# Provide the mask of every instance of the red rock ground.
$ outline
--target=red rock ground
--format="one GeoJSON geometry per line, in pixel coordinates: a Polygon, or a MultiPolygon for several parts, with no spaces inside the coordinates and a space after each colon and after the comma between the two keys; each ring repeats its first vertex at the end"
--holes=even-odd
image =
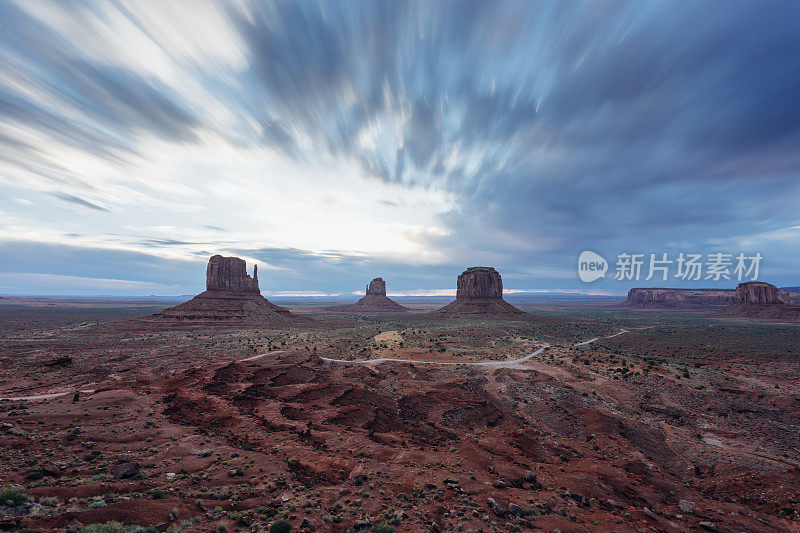
{"type": "MultiPolygon", "coordinates": [[[[798,531],[800,504],[800,385],[797,372],[799,328],[790,326],[740,325],[669,314],[541,310],[523,321],[435,321],[429,316],[369,317],[346,324],[317,320],[314,329],[261,330],[149,331],[116,326],[75,327],[86,321],[87,309],[49,315],[35,307],[10,309],[0,305],[0,397],[64,391],[70,394],[45,400],[0,402],[0,474],[4,484],[29,498],[27,506],[5,507],[0,526],[7,530],[64,531],[71,523],[89,524],[111,520],[178,531],[264,530],[282,516],[299,532],[304,518],[319,531],[370,530],[383,523],[397,531],[677,531],[713,529],[721,531],[798,531]],[[544,341],[553,346],[527,362],[509,367],[438,366],[402,363],[359,365],[325,362],[319,356],[358,360],[386,356],[432,360],[497,361],[530,353],[544,341]],[[133,477],[116,477],[120,465],[138,464],[133,477]],[[693,513],[680,509],[680,499],[695,504],[693,513]],[[580,348],[573,344],[597,336],[602,339],[580,348]],[[629,325],[629,334],[603,338],[629,325]],[[75,389],[95,390],[72,397],[75,389]],[[492,510],[491,497],[503,508],[492,510]]],[[[141,314],[142,309],[115,310],[114,319],[141,314]]]]}

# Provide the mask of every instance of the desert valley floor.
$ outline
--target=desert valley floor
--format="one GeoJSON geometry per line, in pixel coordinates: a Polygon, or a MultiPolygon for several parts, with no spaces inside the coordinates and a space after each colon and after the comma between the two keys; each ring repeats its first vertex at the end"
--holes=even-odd
{"type": "Polygon", "coordinates": [[[315,320],[289,329],[149,328],[128,320],[162,310],[167,302],[122,300],[0,299],[0,529],[10,531],[63,531],[112,520],[157,531],[261,531],[284,519],[297,531],[800,531],[800,325],[757,324],[709,318],[696,311],[644,311],[589,305],[518,305],[529,314],[521,318],[444,320],[427,313],[437,306],[404,303],[415,312],[391,315],[329,312],[330,301],[287,306],[315,320]],[[427,363],[395,361],[355,363],[375,359],[405,359],[427,363]]]}

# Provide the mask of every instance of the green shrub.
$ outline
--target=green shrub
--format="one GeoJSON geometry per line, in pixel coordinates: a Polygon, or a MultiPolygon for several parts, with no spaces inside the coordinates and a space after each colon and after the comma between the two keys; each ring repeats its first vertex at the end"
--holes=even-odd
{"type": "Polygon", "coordinates": [[[12,506],[16,506],[21,505],[28,502],[29,500],[28,496],[18,491],[11,489],[5,489],[0,492],[0,505],[6,505],[10,501],[12,506]]]}
{"type": "Polygon", "coordinates": [[[126,529],[121,523],[114,521],[110,521],[103,524],[97,523],[88,525],[82,528],[79,533],[127,533],[126,529]]]}
{"type": "Polygon", "coordinates": [[[290,533],[292,526],[287,520],[281,519],[272,523],[269,530],[270,533],[290,533]]]}

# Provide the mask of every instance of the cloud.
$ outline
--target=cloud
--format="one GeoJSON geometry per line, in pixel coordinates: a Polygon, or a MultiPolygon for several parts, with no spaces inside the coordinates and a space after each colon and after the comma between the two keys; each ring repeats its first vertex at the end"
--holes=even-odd
{"type": "Polygon", "coordinates": [[[197,0],[190,5],[137,3],[124,9],[110,3],[5,2],[0,7],[6,30],[0,34],[0,207],[7,219],[0,238],[104,250],[112,257],[123,251],[192,265],[221,250],[265,260],[292,290],[335,292],[361,286],[372,270],[387,268],[406,289],[446,287],[467,264],[495,264],[519,286],[563,288],[579,251],[592,248],[610,257],[622,251],[665,252],[682,249],[706,253],[716,241],[770,251],[767,267],[784,273],[795,260],[790,251],[770,245],[770,237],[798,224],[800,119],[800,39],[795,28],[800,6],[733,1],[720,8],[700,3],[492,2],[241,2],[222,4],[197,0]],[[325,279],[337,287],[324,287],[312,279],[325,279]]]}
{"type": "Polygon", "coordinates": [[[71,194],[63,193],[57,193],[59,194],[54,194],[54,196],[64,201],[76,204],[81,206],[100,211],[110,212],[111,210],[105,207],[95,203],[83,198],[71,194]]]}

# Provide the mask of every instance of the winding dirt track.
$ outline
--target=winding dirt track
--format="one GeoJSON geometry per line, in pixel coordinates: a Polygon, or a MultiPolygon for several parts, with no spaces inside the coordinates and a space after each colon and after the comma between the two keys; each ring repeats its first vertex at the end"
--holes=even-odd
{"type": "MultiPolygon", "coordinates": [[[[388,362],[399,362],[421,364],[444,365],[483,366],[511,366],[529,360],[551,346],[545,342],[539,349],[527,355],[517,359],[500,361],[468,362],[443,362],[393,358],[380,358],[364,360],[350,360],[336,359],[321,357],[323,361],[351,364],[366,364],[388,362]]],[[[581,342],[572,345],[575,346],[581,346],[590,344],[602,338],[603,337],[597,337],[581,342]]],[[[620,331],[604,338],[611,338],[628,332],[628,330],[622,329],[620,331]]]]}
{"type": "MultiPolygon", "coordinates": [[[[349,364],[370,364],[386,362],[396,362],[420,364],[477,366],[495,367],[510,366],[524,362],[538,355],[551,346],[545,343],[535,351],[520,358],[511,360],[474,362],[446,362],[393,358],[380,358],[356,361],[321,357],[324,361],[349,364]]],[[[93,394],[94,390],[72,390],[63,392],[17,397],[0,397],[0,401],[33,401],[61,397],[77,392],[93,394]]],[[[279,350],[256,355],[239,361],[243,362],[256,360],[266,356],[284,352],[279,350]]],[[[604,337],[596,337],[585,341],[574,344],[575,347],[590,344],[604,337]]],[[[620,329],[620,331],[604,338],[610,338],[630,332],[625,329],[620,329]]]]}

